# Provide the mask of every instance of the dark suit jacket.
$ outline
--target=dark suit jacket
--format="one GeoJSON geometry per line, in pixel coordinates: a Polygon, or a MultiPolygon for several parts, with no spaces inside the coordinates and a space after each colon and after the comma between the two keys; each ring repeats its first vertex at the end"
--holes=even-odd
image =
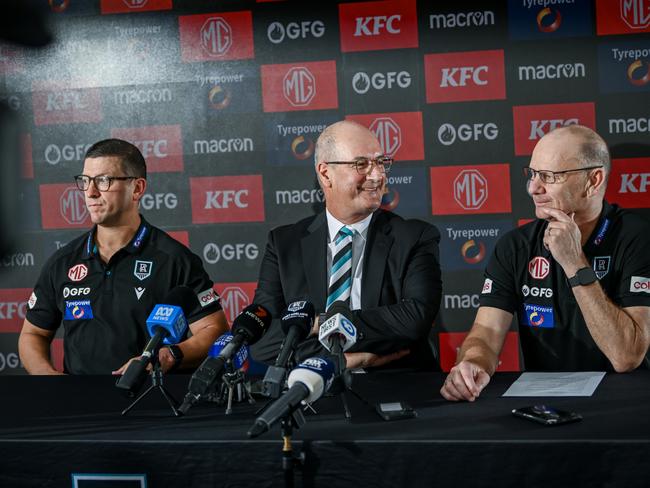
{"type": "MultiPolygon", "coordinates": [[[[433,225],[417,220],[406,220],[388,211],[378,210],[373,214],[368,232],[363,264],[363,273],[361,287],[361,310],[352,312],[352,320],[358,331],[358,341],[349,351],[361,351],[385,354],[407,348],[412,351],[398,366],[436,367],[428,337],[440,304],[442,289],[438,245],[441,235],[433,225]]],[[[254,301],[268,308],[275,319],[264,337],[252,347],[252,355],[256,360],[272,363],[277,355],[284,336],[278,318],[289,302],[301,299],[313,302],[317,314],[325,309],[327,289],[327,217],[324,212],[290,225],[275,228],[269,234],[254,301]]],[[[295,354],[298,360],[325,353],[315,338],[308,338],[295,354]]]]}

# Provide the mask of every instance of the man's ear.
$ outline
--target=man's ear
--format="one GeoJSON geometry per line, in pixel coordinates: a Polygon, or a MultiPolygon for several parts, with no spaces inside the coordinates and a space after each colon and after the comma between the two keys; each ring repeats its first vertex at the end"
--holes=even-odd
{"type": "Polygon", "coordinates": [[[142,197],[146,191],[147,181],[143,178],[137,178],[134,182],[133,200],[139,202],[142,197]]]}
{"type": "Polygon", "coordinates": [[[316,171],[322,187],[331,187],[332,185],[330,178],[329,169],[329,165],[323,162],[316,163],[316,171]]]}
{"type": "Polygon", "coordinates": [[[599,168],[590,171],[585,188],[587,196],[591,197],[592,196],[598,194],[605,184],[605,171],[603,168],[599,168]]]}

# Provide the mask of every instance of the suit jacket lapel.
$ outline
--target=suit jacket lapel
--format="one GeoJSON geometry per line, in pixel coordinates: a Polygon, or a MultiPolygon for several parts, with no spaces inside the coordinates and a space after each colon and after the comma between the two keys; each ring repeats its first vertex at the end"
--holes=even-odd
{"type": "Polygon", "coordinates": [[[370,224],[365,250],[362,281],[361,288],[361,309],[378,306],[379,302],[388,255],[394,239],[390,234],[391,226],[386,223],[385,213],[379,209],[374,214],[370,224]]]}
{"type": "Polygon", "coordinates": [[[308,296],[313,300],[313,304],[317,311],[324,311],[326,299],[327,287],[326,281],[327,279],[327,250],[327,220],[324,212],[318,215],[307,229],[309,233],[301,239],[301,246],[303,265],[309,290],[308,296]]]}

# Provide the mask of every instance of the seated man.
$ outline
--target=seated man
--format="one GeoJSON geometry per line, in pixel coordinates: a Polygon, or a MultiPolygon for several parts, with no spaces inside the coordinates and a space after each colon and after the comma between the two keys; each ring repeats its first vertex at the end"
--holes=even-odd
{"type": "Polygon", "coordinates": [[[129,361],[141,353],[148,339],[146,320],[154,305],[162,302],[171,289],[180,285],[186,285],[195,291],[199,299],[194,310],[186,312],[192,336],[178,345],[162,347],[158,353],[163,372],[178,366],[189,367],[198,365],[206,355],[214,340],[228,328],[217,296],[199,258],[165,233],[149,224],[139,213],[139,202],[146,189],[146,164],[139,150],[127,141],[111,139],[98,142],[88,149],[84,159],[83,174],[75,177],[78,188],[84,192],[87,208],[95,227],[53,254],[45,265],[29,300],[27,313],[19,339],[19,353],[24,366],[30,374],[59,374],[50,361],[50,344],[59,326],[64,325],[64,372],[72,374],[122,374],[129,361]]]}
{"type": "MultiPolygon", "coordinates": [[[[426,367],[436,366],[427,340],[441,300],[441,278],[438,247],[439,233],[435,227],[422,221],[404,219],[392,213],[379,209],[386,186],[386,171],[390,169],[393,159],[383,156],[379,142],[367,128],[350,121],[340,121],[326,128],[317,141],[315,153],[315,169],[325,197],[326,212],[271,230],[260,271],[259,282],[254,301],[268,308],[277,318],[289,303],[300,298],[313,303],[317,313],[326,311],[332,302],[341,300],[350,304],[352,321],[358,330],[358,341],[346,355],[347,366],[351,368],[382,365],[402,357],[410,365],[426,367]]],[[[269,363],[276,359],[283,336],[278,319],[274,320],[269,330],[259,343],[252,346],[252,355],[257,360],[269,363]]],[[[300,347],[296,355],[298,359],[325,353],[315,337],[309,337],[300,347]]],[[[317,321],[311,333],[317,335],[319,325],[317,321]]]]}
{"type": "Polygon", "coordinates": [[[646,355],[650,342],[650,226],[641,218],[603,200],[610,168],[610,157],[605,141],[589,128],[573,125],[554,130],[540,139],[533,152],[529,167],[524,168],[529,193],[533,199],[537,220],[512,231],[499,240],[485,273],[485,280],[475,321],[459,352],[456,366],[450,372],[441,390],[442,396],[449,400],[475,400],[489,381],[497,366],[498,357],[514,314],[518,315],[519,333],[526,370],[551,371],[604,370],[622,372],[650,364],[646,355]]]}

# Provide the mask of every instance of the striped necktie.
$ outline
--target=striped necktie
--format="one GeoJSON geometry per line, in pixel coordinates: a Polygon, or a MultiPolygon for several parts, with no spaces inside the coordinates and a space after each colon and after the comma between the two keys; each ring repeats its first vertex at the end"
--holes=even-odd
{"type": "Polygon", "coordinates": [[[352,284],[352,244],[354,231],[344,225],[339,231],[335,239],[335,245],[333,253],[332,266],[326,306],[326,310],[330,307],[332,303],[338,300],[348,302],[351,294],[352,284]]]}

